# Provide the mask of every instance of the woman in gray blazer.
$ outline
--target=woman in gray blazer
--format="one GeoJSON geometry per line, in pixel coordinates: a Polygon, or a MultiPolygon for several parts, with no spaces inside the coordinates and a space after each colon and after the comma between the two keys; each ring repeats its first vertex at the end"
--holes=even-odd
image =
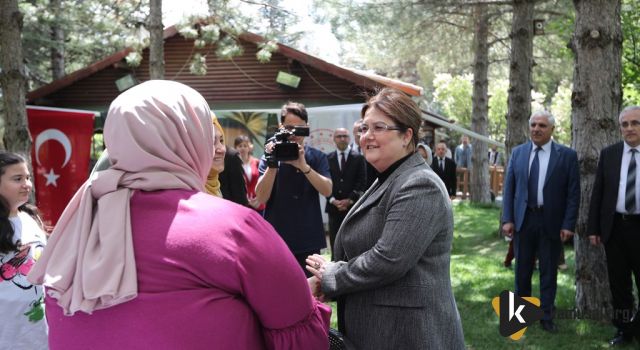
{"type": "Polygon", "coordinates": [[[444,184],[415,151],[422,112],[409,97],[400,91],[384,88],[363,106],[360,144],[366,159],[379,173],[377,180],[350,210],[337,234],[334,249],[336,262],[327,262],[319,255],[308,256],[307,269],[314,274],[309,283],[316,286],[316,294],[338,299],[338,321],[341,332],[358,349],[464,349],[464,340],[460,319],[452,291],[450,277],[450,256],[453,234],[453,221],[451,204],[444,184]]]}

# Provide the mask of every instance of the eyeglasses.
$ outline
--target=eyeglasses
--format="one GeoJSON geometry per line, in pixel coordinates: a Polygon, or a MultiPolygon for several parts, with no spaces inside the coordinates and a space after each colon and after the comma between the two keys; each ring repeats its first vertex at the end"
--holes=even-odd
{"type": "Polygon", "coordinates": [[[349,135],[334,135],[335,138],[349,138],[349,135]]]}
{"type": "Polygon", "coordinates": [[[635,128],[640,126],[640,121],[636,120],[631,120],[633,121],[627,122],[628,121],[623,122],[620,124],[622,128],[626,128],[630,126],[635,128]]]}
{"type": "Polygon", "coordinates": [[[378,122],[370,126],[366,124],[362,124],[359,128],[360,133],[362,134],[366,134],[370,129],[372,130],[374,134],[379,134],[386,131],[393,130],[404,130],[404,128],[403,127],[395,126],[391,126],[386,124],[382,122],[378,122]]]}

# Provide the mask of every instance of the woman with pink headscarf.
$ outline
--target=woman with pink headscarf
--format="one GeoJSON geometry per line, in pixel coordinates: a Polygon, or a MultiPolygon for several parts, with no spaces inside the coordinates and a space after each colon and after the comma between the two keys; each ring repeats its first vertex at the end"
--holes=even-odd
{"type": "Polygon", "coordinates": [[[124,92],[111,104],[104,131],[111,167],[95,173],[79,190],[64,211],[40,259],[28,276],[31,281],[44,284],[46,291],[46,315],[49,326],[49,344],[51,349],[302,349],[328,349],[327,332],[330,310],[312,297],[308,283],[287,247],[270,225],[252,210],[204,193],[204,185],[212,163],[214,148],[214,133],[208,104],[195,90],[176,82],[156,80],[143,83],[124,92]]]}

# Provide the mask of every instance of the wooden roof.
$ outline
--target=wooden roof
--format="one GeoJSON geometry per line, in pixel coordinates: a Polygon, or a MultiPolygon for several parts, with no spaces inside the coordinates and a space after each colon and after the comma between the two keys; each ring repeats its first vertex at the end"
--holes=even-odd
{"type": "MultiPolygon", "coordinates": [[[[303,101],[329,101],[347,103],[363,101],[362,92],[384,86],[393,87],[413,96],[421,96],[422,87],[396,80],[335,65],[282,44],[278,44],[278,49],[267,64],[260,64],[255,57],[258,50],[257,44],[264,42],[264,38],[256,34],[248,33],[242,34],[239,41],[243,49],[243,54],[230,60],[211,58],[207,60],[207,75],[197,76],[190,73],[189,68],[190,57],[194,52],[211,53],[216,48],[208,46],[199,50],[193,48],[193,40],[186,39],[179,35],[175,25],[164,30],[165,46],[165,78],[184,83],[196,89],[209,101],[214,103],[228,101],[276,101],[280,103],[288,99],[303,101]],[[278,71],[285,71],[303,78],[298,89],[282,87],[274,81],[278,71]]],[[[115,81],[127,74],[133,74],[138,81],[149,80],[148,63],[148,49],[143,50],[143,59],[139,67],[131,68],[123,64],[123,60],[133,49],[125,49],[31,92],[27,94],[28,103],[60,107],[106,106],[120,93],[115,86],[115,81]]]]}

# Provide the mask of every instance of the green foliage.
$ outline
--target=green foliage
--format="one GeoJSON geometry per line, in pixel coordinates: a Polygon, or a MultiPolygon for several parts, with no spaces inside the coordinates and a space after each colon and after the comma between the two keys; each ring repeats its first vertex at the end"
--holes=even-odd
{"type": "Polygon", "coordinates": [[[211,44],[216,42],[220,37],[220,29],[217,25],[213,24],[207,24],[209,25],[204,25],[200,27],[202,41],[203,39],[205,43],[211,44]]]}
{"type": "Polygon", "coordinates": [[[142,54],[138,51],[133,51],[128,54],[125,58],[125,60],[129,66],[134,67],[138,67],[140,64],[142,60],[142,54]]]}
{"type": "Polygon", "coordinates": [[[570,145],[572,140],[571,125],[571,103],[572,85],[567,81],[563,81],[558,87],[557,91],[553,97],[550,110],[556,119],[556,125],[553,138],[560,143],[566,145],[570,145]]]}
{"type": "Polygon", "coordinates": [[[410,0],[400,0],[391,2],[383,0],[369,1],[315,1],[314,3],[317,14],[316,21],[330,23],[337,38],[350,48],[343,59],[346,65],[354,67],[371,69],[381,74],[426,86],[431,86],[431,80],[422,81],[417,67],[418,61],[427,71],[447,73],[458,75],[470,72],[473,54],[471,47],[472,32],[469,18],[472,6],[449,7],[445,1],[418,2],[410,0]]]}
{"type": "Polygon", "coordinates": [[[258,45],[259,49],[259,50],[256,55],[260,63],[264,63],[268,62],[271,58],[273,51],[274,53],[277,49],[277,42],[274,40],[269,40],[269,41],[262,43],[258,45]]]}
{"type": "Polygon", "coordinates": [[[49,1],[44,0],[20,1],[19,6],[24,15],[23,42],[23,47],[26,64],[30,79],[30,88],[49,82],[51,78],[51,70],[50,51],[52,47],[64,46],[66,69],[67,73],[80,69],[125,47],[126,39],[132,37],[148,12],[148,6],[140,0],[115,2],[100,0],[77,0],[61,1],[61,12],[55,16],[51,10],[49,1]],[[64,29],[65,37],[64,43],[60,43],[51,39],[50,29],[53,24],[64,29]]]}
{"type": "Polygon", "coordinates": [[[508,110],[508,92],[509,81],[506,79],[492,79],[489,83],[489,113],[488,117],[489,121],[488,128],[488,134],[493,139],[500,142],[504,142],[506,133],[506,117],[508,110]]]}
{"type": "Polygon", "coordinates": [[[624,0],[621,9],[621,20],[623,33],[622,72],[623,95],[625,105],[640,105],[640,0],[624,0]]]}
{"type": "MultiPolygon", "coordinates": [[[[470,128],[472,109],[472,90],[473,78],[469,74],[457,76],[441,73],[434,76],[433,83],[434,87],[433,98],[430,108],[439,112],[449,118],[454,119],[457,123],[466,128],[470,128]]],[[[500,142],[504,141],[506,127],[507,101],[508,80],[504,79],[492,79],[489,85],[489,119],[488,132],[490,137],[500,142]]]]}
{"type": "Polygon", "coordinates": [[[537,3],[535,18],[544,20],[544,35],[534,35],[534,66],[532,70],[532,84],[534,90],[544,94],[544,100],[536,102],[540,105],[532,110],[551,104],[550,100],[557,90],[559,85],[564,81],[572,81],[573,75],[573,54],[567,46],[573,34],[575,17],[575,11],[571,0],[558,0],[554,1],[545,1],[537,3]]]}
{"type": "Polygon", "coordinates": [[[206,57],[200,53],[195,53],[190,64],[190,72],[195,75],[203,76],[206,75],[207,69],[206,61],[206,57]]]}
{"type": "Polygon", "coordinates": [[[469,129],[471,121],[472,103],[472,81],[473,79],[471,75],[453,76],[450,74],[436,74],[434,81],[433,108],[440,111],[446,116],[454,120],[459,124],[469,129]]]}

